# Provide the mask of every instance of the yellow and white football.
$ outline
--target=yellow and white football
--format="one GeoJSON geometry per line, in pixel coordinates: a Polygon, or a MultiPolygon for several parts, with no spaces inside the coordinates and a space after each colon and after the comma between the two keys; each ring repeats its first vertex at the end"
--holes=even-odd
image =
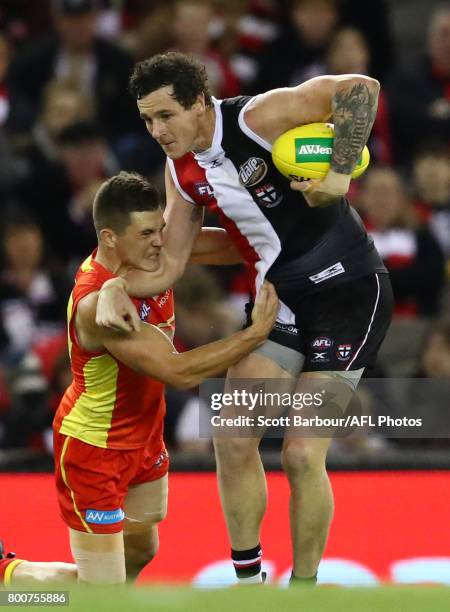
{"type": "MultiPolygon", "coordinates": [[[[284,133],[274,142],[272,150],[272,158],[276,167],[285,177],[296,180],[313,179],[323,179],[330,168],[334,138],[334,126],[330,123],[313,123],[294,128],[284,133]]],[[[366,145],[352,174],[352,178],[357,178],[366,170],[370,161],[370,154],[366,145]]]]}

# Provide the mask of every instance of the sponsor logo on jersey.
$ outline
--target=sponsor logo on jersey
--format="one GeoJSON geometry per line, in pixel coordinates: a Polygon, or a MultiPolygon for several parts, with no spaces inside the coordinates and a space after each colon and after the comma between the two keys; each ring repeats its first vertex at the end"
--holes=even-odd
{"type": "Polygon", "coordinates": [[[344,361],[348,360],[350,356],[352,349],[352,345],[350,344],[339,344],[337,348],[337,356],[339,360],[344,361]]]}
{"type": "Polygon", "coordinates": [[[311,361],[315,363],[322,362],[327,362],[329,361],[329,357],[327,352],[314,352],[311,361]]]}
{"type": "Polygon", "coordinates": [[[278,321],[276,321],[274,327],[276,330],[293,335],[298,336],[299,332],[298,328],[295,325],[283,323],[278,321]]]}
{"type": "Polygon", "coordinates": [[[113,524],[121,521],[124,519],[125,515],[124,511],[120,508],[116,509],[107,511],[102,510],[88,509],[85,512],[85,518],[86,522],[94,524],[113,524]]]}
{"type": "Polygon", "coordinates": [[[314,284],[318,284],[328,279],[341,274],[345,272],[345,268],[342,265],[340,261],[335,264],[327,268],[316,274],[309,276],[309,280],[311,280],[314,284]]]}
{"type": "Polygon", "coordinates": [[[278,192],[273,185],[269,184],[264,185],[259,187],[254,188],[254,193],[257,197],[260,205],[266,208],[272,208],[278,205],[283,199],[283,195],[278,192]]]}
{"type": "Polygon", "coordinates": [[[250,157],[245,163],[240,166],[239,175],[240,180],[243,185],[248,188],[253,186],[260,182],[264,178],[267,173],[268,168],[266,163],[263,159],[256,157],[250,157]]]}
{"type": "Polygon", "coordinates": [[[330,348],[333,344],[333,340],[327,337],[317,337],[312,341],[311,346],[312,348],[321,349],[326,349],[330,348]]]}
{"type": "Polygon", "coordinates": [[[171,291],[170,289],[167,289],[163,296],[158,298],[157,302],[158,306],[158,307],[162,308],[166,303],[169,299],[171,291]]]}
{"type": "Polygon", "coordinates": [[[194,187],[199,196],[203,198],[207,198],[209,199],[213,197],[214,196],[214,192],[212,187],[211,186],[208,182],[196,182],[195,184],[194,182],[194,187]]]}
{"type": "Polygon", "coordinates": [[[141,304],[139,312],[139,316],[141,320],[145,321],[150,313],[151,312],[151,308],[144,300],[141,304]]]}

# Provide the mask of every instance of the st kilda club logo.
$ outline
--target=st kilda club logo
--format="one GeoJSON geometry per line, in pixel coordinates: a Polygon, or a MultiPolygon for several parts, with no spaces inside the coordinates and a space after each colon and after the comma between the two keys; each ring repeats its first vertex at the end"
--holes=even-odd
{"type": "Polygon", "coordinates": [[[281,202],[283,197],[271,183],[260,184],[266,176],[268,169],[267,163],[263,159],[256,157],[251,157],[240,166],[239,175],[239,179],[242,185],[247,189],[252,188],[251,192],[257,198],[257,202],[264,208],[272,208],[276,206],[281,202]]]}

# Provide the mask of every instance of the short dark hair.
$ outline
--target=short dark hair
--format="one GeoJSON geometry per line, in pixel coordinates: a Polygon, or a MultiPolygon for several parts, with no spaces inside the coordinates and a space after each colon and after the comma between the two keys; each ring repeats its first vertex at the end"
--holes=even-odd
{"type": "Polygon", "coordinates": [[[85,121],[79,121],[81,122],[72,123],[61,130],[57,137],[58,144],[62,147],[74,147],[89,143],[104,141],[104,136],[99,125],[93,122],[85,121]]]}
{"type": "Polygon", "coordinates": [[[174,92],[173,97],[186,109],[190,109],[196,101],[198,95],[204,93],[206,106],[212,106],[211,94],[208,87],[206,71],[204,66],[191,56],[178,52],[169,52],[164,54],[159,54],[136,64],[130,80],[130,91],[135,98],[139,99],[160,88],[172,85],[174,92]]]}
{"type": "Polygon", "coordinates": [[[146,179],[137,173],[121,171],[118,175],[113,176],[102,185],[96,195],[93,207],[93,216],[94,224],[98,237],[102,229],[109,228],[119,234],[123,232],[130,223],[130,212],[154,211],[161,207],[161,200],[158,190],[146,179]]]}

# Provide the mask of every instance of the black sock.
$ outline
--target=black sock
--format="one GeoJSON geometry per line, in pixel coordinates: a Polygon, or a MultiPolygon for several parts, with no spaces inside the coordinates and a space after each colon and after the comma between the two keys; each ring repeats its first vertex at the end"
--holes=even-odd
{"type": "Polygon", "coordinates": [[[231,555],[237,578],[240,579],[245,579],[257,576],[261,573],[261,563],[262,551],[259,543],[257,546],[251,549],[240,551],[231,549],[231,555]]]}
{"type": "Polygon", "coordinates": [[[302,586],[300,585],[309,586],[314,586],[317,582],[317,571],[313,576],[309,577],[301,577],[295,576],[292,571],[291,576],[289,582],[290,585],[295,585],[302,586]]]}

